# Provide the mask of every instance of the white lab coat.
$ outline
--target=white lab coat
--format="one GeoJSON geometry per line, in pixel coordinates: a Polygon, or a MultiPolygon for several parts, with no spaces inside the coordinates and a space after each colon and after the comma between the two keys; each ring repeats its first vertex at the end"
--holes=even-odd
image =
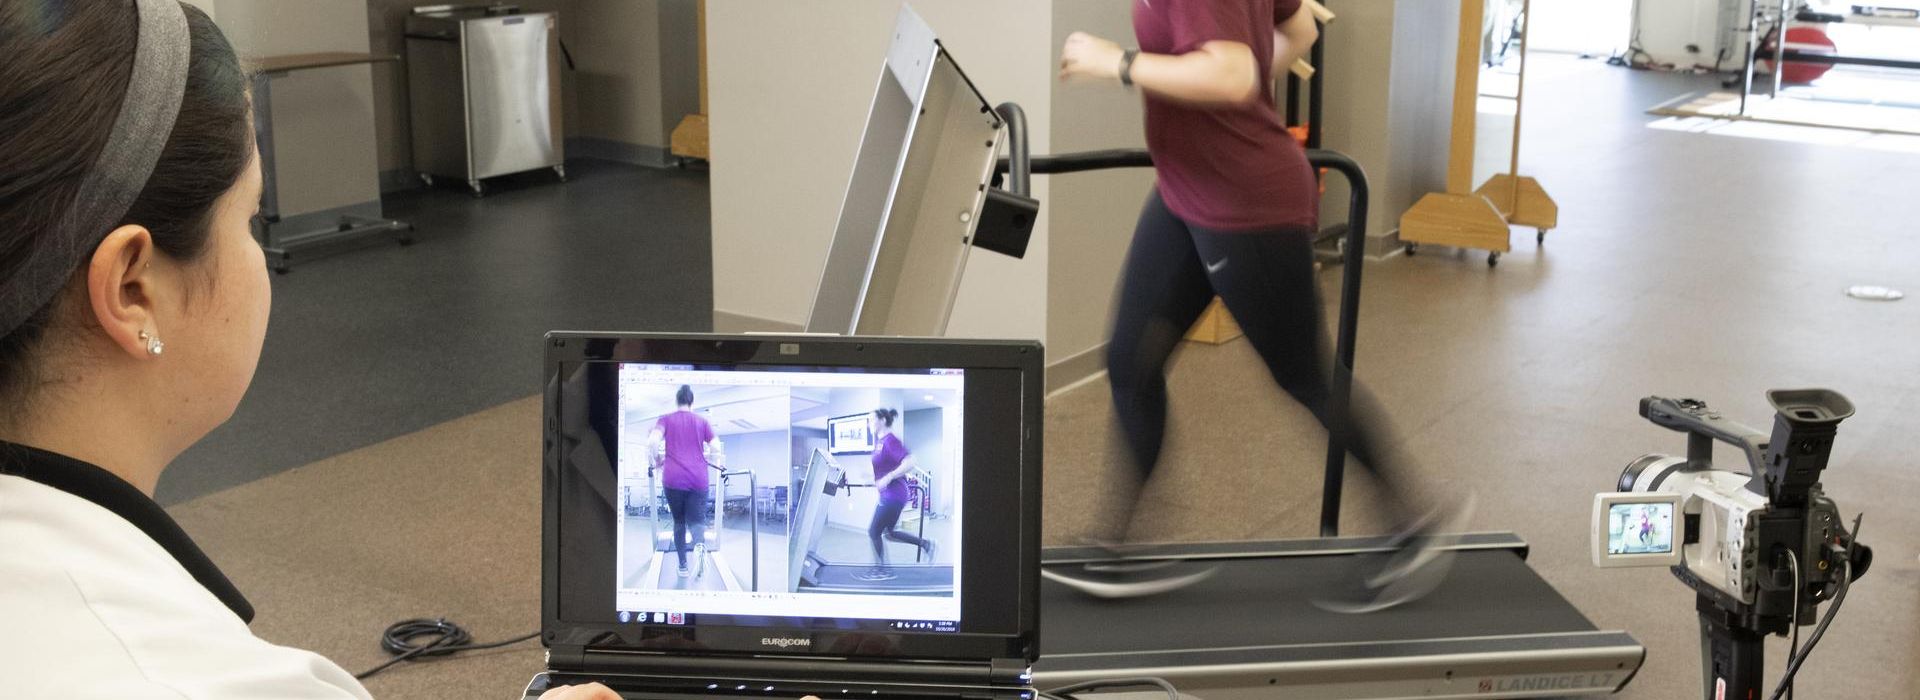
{"type": "Polygon", "coordinates": [[[180,698],[208,700],[273,698],[277,700],[371,698],[365,689],[339,666],[312,652],[274,645],[256,637],[239,617],[197,581],[169,552],[124,518],[86,499],[16,476],[0,475],[0,696],[30,698],[180,698]]]}

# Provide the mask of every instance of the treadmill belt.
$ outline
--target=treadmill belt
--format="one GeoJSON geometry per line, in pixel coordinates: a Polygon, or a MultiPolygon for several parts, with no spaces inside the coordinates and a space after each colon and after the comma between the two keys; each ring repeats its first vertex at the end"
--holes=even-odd
{"type": "Polygon", "coordinates": [[[695,590],[722,591],[726,590],[726,584],[717,564],[708,554],[703,566],[701,561],[692,553],[687,554],[690,573],[688,577],[679,577],[677,556],[672,552],[663,552],[658,581],[658,588],[664,590],[695,590]],[[697,577],[692,574],[699,573],[697,577]]]}
{"type": "Polygon", "coordinates": [[[951,591],[953,586],[953,568],[945,565],[897,565],[891,568],[895,577],[889,580],[876,581],[862,579],[860,575],[872,569],[871,565],[828,564],[819,567],[815,575],[815,584],[806,588],[810,590],[856,592],[912,592],[951,591]]]}
{"type": "Polygon", "coordinates": [[[1217,560],[1188,566],[1218,565],[1220,570],[1206,580],[1164,595],[1122,599],[1096,599],[1049,580],[1042,585],[1041,608],[1047,654],[1159,652],[1254,646],[1357,643],[1593,631],[1593,625],[1510,550],[1471,550],[1459,552],[1446,583],[1423,599],[1379,613],[1354,615],[1329,612],[1312,604],[1314,597],[1345,580],[1354,558],[1340,555],[1217,560]]]}

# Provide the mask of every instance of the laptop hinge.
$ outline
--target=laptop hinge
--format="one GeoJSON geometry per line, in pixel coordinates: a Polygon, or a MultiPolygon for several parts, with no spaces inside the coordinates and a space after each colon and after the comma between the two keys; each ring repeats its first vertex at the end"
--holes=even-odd
{"type": "Polygon", "coordinates": [[[547,653],[547,664],[549,669],[557,671],[574,672],[586,670],[586,648],[581,645],[554,644],[549,647],[547,653]]]}
{"type": "Polygon", "coordinates": [[[648,652],[585,651],[563,657],[559,647],[550,652],[549,668],[560,671],[620,674],[770,678],[801,678],[817,676],[827,667],[836,679],[852,682],[894,683],[919,683],[966,686],[1024,686],[1030,681],[1025,660],[996,660],[991,663],[969,662],[899,661],[888,662],[850,659],[838,657],[695,657],[648,652]],[[579,665],[561,666],[566,662],[575,662],[579,665]]]}
{"type": "Polygon", "coordinates": [[[1023,687],[1031,685],[1032,680],[1031,663],[1024,659],[997,658],[990,661],[989,674],[989,685],[1002,686],[1023,687]]]}

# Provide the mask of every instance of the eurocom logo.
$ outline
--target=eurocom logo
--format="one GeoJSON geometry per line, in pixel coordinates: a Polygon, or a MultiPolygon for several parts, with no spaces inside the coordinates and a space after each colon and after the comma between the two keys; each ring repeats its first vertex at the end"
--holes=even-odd
{"type": "Polygon", "coordinates": [[[767,637],[761,639],[761,644],[765,646],[778,647],[784,649],[796,646],[807,647],[811,646],[812,640],[804,638],[779,638],[767,637]]]}

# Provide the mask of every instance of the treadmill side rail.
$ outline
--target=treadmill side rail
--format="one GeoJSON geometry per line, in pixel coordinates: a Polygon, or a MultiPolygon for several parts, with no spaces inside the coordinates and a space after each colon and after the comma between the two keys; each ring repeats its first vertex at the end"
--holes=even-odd
{"type": "Polygon", "coordinates": [[[1639,671],[1646,649],[1626,633],[1597,631],[1543,635],[1537,639],[1517,638],[1442,639],[1362,645],[1312,645],[1184,652],[1043,656],[1035,671],[1034,687],[1044,690],[1080,682],[1120,676],[1151,676],[1166,679],[1183,692],[1214,700],[1275,697],[1278,691],[1288,698],[1521,698],[1605,695],[1619,691],[1639,671]]]}
{"type": "MultiPolygon", "coordinates": [[[[1042,564],[1049,566],[1112,561],[1116,559],[1139,560],[1175,560],[1186,561],[1338,556],[1387,553],[1395,550],[1390,536],[1343,537],[1290,539],[1282,540],[1160,543],[1130,544],[1106,547],[1062,546],[1046,547],[1042,553],[1042,564]]],[[[1530,546],[1514,532],[1475,532],[1445,535],[1451,541],[1439,548],[1454,551],[1508,551],[1524,561],[1530,546]]]]}
{"type": "Polygon", "coordinates": [[[1132,545],[1109,549],[1059,548],[1045,550],[1046,564],[1060,568],[1098,561],[1180,560],[1213,573],[1192,585],[1159,595],[1117,599],[1095,599],[1064,585],[1047,584],[1042,588],[1044,652],[1035,664],[1035,687],[1044,690],[1094,679],[1155,676],[1207,700],[1242,698],[1507,698],[1596,695],[1616,692],[1630,681],[1644,662],[1645,648],[1628,633],[1598,629],[1521,559],[1526,544],[1511,532],[1448,535],[1455,558],[1445,582],[1417,602],[1361,616],[1330,612],[1314,603],[1330,586],[1343,585],[1369,557],[1380,560],[1393,549],[1383,538],[1333,538],[1263,542],[1132,545]],[[1129,633],[1115,633],[1115,622],[1129,626],[1129,633]]]}

